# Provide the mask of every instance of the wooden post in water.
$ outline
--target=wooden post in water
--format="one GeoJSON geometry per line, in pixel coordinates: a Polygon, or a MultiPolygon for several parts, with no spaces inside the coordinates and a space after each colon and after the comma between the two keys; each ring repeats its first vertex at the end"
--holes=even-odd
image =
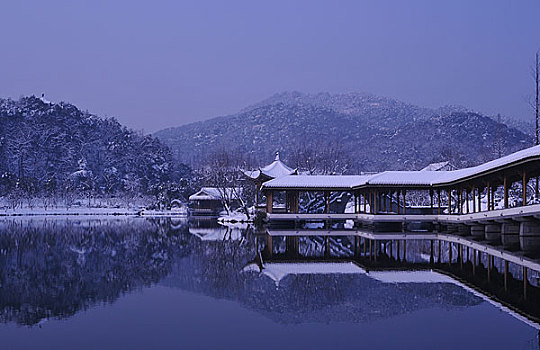
{"type": "Polygon", "coordinates": [[[363,238],[363,257],[365,258],[367,254],[366,238],[363,238]]]}
{"type": "Polygon", "coordinates": [[[403,240],[403,262],[406,262],[406,240],[403,240]]]}
{"type": "Polygon", "coordinates": [[[434,241],[432,240],[430,240],[430,264],[433,264],[434,262],[434,254],[433,250],[434,246],[434,241]]]}
{"type": "Polygon", "coordinates": [[[527,272],[527,267],[523,266],[523,296],[525,301],[527,298],[527,285],[528,281],[527,272]]]}
{"type": "Polygon", "coordinates": [[[506,259],[504,262],[504,289],[506,293],[508,290],[508,285],[507,278],[508,280],[509,263],[506,259]]]}
{"type": "Polygon", "coordinates": [[[476,257],[476,250],[474,249],[472,249],[472,254],[473,270],[473,276],[475,275],[476,269],[476,262],[477,264],[476,257]]]}
{"type": "Polygon", "coordinates": [[[399,263],[400,259],[400,240],[397,240],[397,243],[396,256],[397,254],[396,259],[399,263]]]}
{"type": "Polygon", "coordinates": [[[487,272],[488,282],[489,283],[491,279],[490,276],[491,278],[491,271],[492,263],[490,255],[486,253],[487,254],[488,266],[487,272]]]}
{"type": "Polygon", "coordinates": [[[460,268],[462,271],[463,267],[463,247],[460,243],[458,246],[458,253],[460,264],[460,268]]]}
{"type": "Polygon", "coordinates": [[[330,255],[329,240],[329,236],[326,236],[325,239],[325,257],[329,257],[330,255]]]}
{"type": "Polygon", "coordinates": [[[268,257],[272,257],[273,253],[273,243],[272,236],[269,234],[267,234],[266,241],[266,250],[268,257]]]}
{"type": "Polygon", "coordinates": [[[438,261],[437,261],[439,265],[441,262],[441,240],[438,240],[438,261]]]}

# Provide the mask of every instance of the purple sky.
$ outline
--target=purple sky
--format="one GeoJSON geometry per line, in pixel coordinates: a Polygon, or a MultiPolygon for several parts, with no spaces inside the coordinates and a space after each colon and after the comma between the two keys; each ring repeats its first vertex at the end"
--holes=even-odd
{"type": "Polygon", "coordinates": [[[116,117],[126,125],[149,132],[215,116],[233,113],[274,93],[289,90],[308,92],[337,92],[364,91],[430,107],[448,104],[459,104],[489,114],[499,113],[516,118],[533,120],[532,112],[526,101],[535,88],[530,73],[535,51],[540,49],[540,0],[392,1],[296,1],[290,0],[248,1],[150,1],[4,0],[0,5],[0,97],[18,98],[22,95],[45,93],[49,100],[70,102],[99,115],[116,117]]]}

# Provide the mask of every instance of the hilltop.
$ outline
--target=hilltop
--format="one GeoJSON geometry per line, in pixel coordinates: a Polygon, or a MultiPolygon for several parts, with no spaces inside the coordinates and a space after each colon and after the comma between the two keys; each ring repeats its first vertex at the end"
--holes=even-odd
{"type": "Polygon", "coordinates": [[[268,162],[273,152],[280,151],[283,158],[292,166],[297,166],[299,154],[322,152],[330,147],[335,149],[341,158],[349,159],[351,164],[347,171],[353,173],[364,171],[397,170],[415,170],[433,162],[449,160],[457,167],[470,166],[531,146],[531,137],[517,128],[458,106],[449,106],[433,109],[408,104],[394,99],[362,93],[334,94],[325,93],[307,94],[296,92],[279,93],[237,113],[159,131],[154,134],[170,147],[177,161],[195,165],[215,150],[223,148],[250,155],[261,163],[268,162]]]}

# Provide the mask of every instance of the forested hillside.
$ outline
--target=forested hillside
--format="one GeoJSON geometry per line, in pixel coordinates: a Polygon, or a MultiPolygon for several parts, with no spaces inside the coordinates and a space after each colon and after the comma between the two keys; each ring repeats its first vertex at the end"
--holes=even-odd
{"type": "Polygon", "coordinates": [[[305,94],[294,92],[278,94],[236,114],[159,131],[155,135],[170,147],[177,160],[195,165],[218,149],[230,149],[238,154],[249,155],[260,164],[270,161],[274,151],[280,151],[283,159],[292,167],[307,168],[307,164],[326,158],[338,165],[329,167],[341,172],[356,173],[363,171],[400,170],[413,170],[422,168],[429,163],[448,160],[456,167],[475,165],[532,145],[532,137],[514,127],[460,107],[449,106],[436,109],[423,108],[392,99],[357,93],[345,94],[305,94]]]}
{"type": "Polygon", "coordinates": [[[173,162],[170,150],[154,137],[137,133],[121,125],[114,118],[104,119],[80,110],[72,104],[64,103],[52,103],[33,96],[18,100],[0,99],[0,196],[11,196],[16,200],[16,195],[53,197],[59,196],[66,200],[78,196],[88,196],[101,195],[105,196],[155,194],[170,181],[179,180],[181,174],[173,162]]]}

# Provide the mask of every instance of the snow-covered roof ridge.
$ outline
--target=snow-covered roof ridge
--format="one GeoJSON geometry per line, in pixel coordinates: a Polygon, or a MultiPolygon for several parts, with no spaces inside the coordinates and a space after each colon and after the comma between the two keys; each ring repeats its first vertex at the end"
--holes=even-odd
{"type": "Polygon", "coordinates": [[[263,186],[266,188],[307,188],[351,188],[361,186],[367,183],[367,181],[375,175],[293,175],[282,177],[265,182],[263,186]]]}
{"type": "Polygon", "coordinates": [[[214,187],[202,187],[199,191],[192,195],[187,199],[191,200],[221,200],[224,194],[227,197],[232,197],[234,193],[238,193],[242,190],[238,188],[224,188],[222,189],[214,187]]]}
{"type": "Polygon", "coordinates": [[[294,169],[288,166],[281,161],[279,156],[279,152],[276,152],[274,161],[268,165],[261,167],[257,170],[249,171],[244,171],[245,175],[253,179],[258,178],[261,174],[268,178],[274,179],[280,177],[289,175],[297,173],[297,169],[294,169]]]}
{"type": "Polygon", "coordinates": [[[390,186],[394,185],[411,186],[440,186],[449,184],[455,182],[467,180],[468,178],[482,175],[499,169],[506,166],[525,161],[531,158],[540,157],[540,145],[525,149],[503,157],[472,167],[455,170],[442,170],[438,171],[430,170],[412,171],[386,171],[370,175],[313,175],[315,176],[305,175],[286,176],[263,183],[263,188],[295,188],[314,189],[318,188],[325,189],[352,189],[367,185],[380,186],[390,186]]]}

